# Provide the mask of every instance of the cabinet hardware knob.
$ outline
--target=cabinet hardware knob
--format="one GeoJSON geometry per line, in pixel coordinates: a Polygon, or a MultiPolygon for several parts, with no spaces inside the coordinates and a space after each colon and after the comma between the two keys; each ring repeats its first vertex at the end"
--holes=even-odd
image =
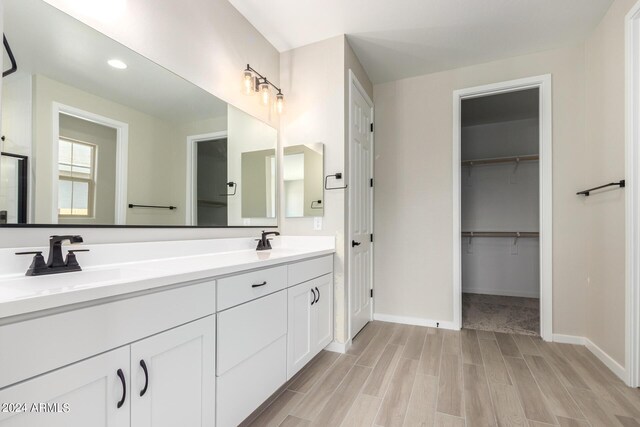
{"type": "Polygon", "coordinates": [[[267,284],[267,281],[264,281],[264,282],[257,284],[253,284],[252,287],[253,288],[264,286],[267,284]]]}
{"type": "Polygon", "coordinates": [[[145,384],[143,388],[140,392],[140,397],[144,396],[144,395],[147,391],[149,383],[149,376],[147,366],[144,360],[140,359],[140,365],[142,368],[145,375],[145,384]]]}
{"type": "Polygon", "coordinates": [[[315,302],[317,302],[315,303],[319,302],[320,298],[320,292],[318,288],[319,287],[315,287],[315,289],[317,293],[317,298],[315,302]]]}
{"type": "Polygon", "coordinates": [[[312,287],[311,291],[313,295],[313,299],[312,300],[311,305],[314,305],[316,301],[316,294],[314,289],[312,287]]]}
{"type": "Polygon", "coordinates": [[[121,368],[117,370],[117,375],[119,378],[121,382],[122,386],[122,395],[121,400],[117,403],[117,407],[118,409],[122,407],[125,401],[126,397],[126,383],[124,374],[121,368]]]}

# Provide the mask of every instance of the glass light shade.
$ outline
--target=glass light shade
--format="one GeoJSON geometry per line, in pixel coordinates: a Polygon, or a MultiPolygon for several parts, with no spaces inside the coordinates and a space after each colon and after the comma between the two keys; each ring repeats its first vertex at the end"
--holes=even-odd
{"type": "Polygon", "coordinates": [[[267,106],[269,103],[270,96],[268,83],[266,81],[262,83],[259,85],[262,103],[267,106]]]}
{"type": "Polygon", "coordinates": [[[253,94],[255,90],[253,73],[249,70],[245,70],[244,72],[243,79],[243,92],[248,95],[249,95],[253,94]]]}
{"type": "Polygon", "coordinates": [[[284,106],[284,97],[282,93],[278,93],[276,96],[276,100],[275,105],[277,113],[281,114],[283,112],[284,106]]]}

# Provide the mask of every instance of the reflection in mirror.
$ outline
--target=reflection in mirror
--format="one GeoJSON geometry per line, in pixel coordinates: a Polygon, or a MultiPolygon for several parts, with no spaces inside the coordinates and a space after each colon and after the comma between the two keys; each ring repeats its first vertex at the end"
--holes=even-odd
{"type": "Polygon", "coordinates": [[[245,188],[248,206],[243,206],[243,188],[242,153],[276,149],[277,131],[262,122],[228,105],[223,101],[40,0],[4,0],[4,31],[17,62],[18,70],[2,80],[2,132],[0,172],[0,223],[13,224],[221,226],[276,226],[275,203],[275,185],[245,188]],[[263,211],[254,210],[256,200],[270,201],[263,211]]]}
{"type": "Polygon", "coordinates": [[[283,171],[285,210],[285,217],[316,217],[324,215],[323,181],[324,170],[323,165],[323,153],[324,147],[322,143],[304,145],[297,145],[284,148],[283,171]]]}

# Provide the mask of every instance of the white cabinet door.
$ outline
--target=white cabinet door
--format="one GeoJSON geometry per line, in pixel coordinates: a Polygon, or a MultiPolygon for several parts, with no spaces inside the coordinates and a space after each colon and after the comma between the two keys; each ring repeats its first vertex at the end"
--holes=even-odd
{"type": "Polygon", "coordinates": [[[214,426],[215,420],[215,316],[209,316],[140,341],[131,345],[132,399],[131,415],[132,427],[173,427],[177,426],[194,427],[214,426]]]}
{"type": "Polygon", "coordinates": [[[315,288],[315,281],[309,281],[288,289],[288,338],[287,379],[291,378],[309,361],[313,358],[313,326],[314,322],[313,317],[314,312],[313,307],[316,297],[315,288]]]}
{"type": "Polygon", "coordinates": [[[333,276],[329,274],[313,280],[312,282],[317,295],[316,301],[313,307],[314,313],[313,317],[314,321],[312,338],[313,338],[312,344],[313,354],[315,355],[327,346],[333,339],[333,276]]]}
{"type": "Polygon", "coordinates": [[[7,388],[0,391],[0,403],[24,403],[26,412],[18,413],[0,412],[0,427],[11,427],[43,426],[52,427],[130,427],[130,400],[129,347],[126,346],[74,364],[7,388]]]}

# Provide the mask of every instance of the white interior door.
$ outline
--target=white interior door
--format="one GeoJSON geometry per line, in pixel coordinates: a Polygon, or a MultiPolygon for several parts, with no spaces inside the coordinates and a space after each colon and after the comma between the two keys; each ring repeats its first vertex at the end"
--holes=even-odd
{"type": "Polygon", "coordinates": [[[372,278],[373,252],[371,243],[373,230],[372,212],[373,192],[372,184],[373,172],[373,104],[351,73],[350,87],[349,142],[350,149],[349,192],[349,251],[350,321],[350,335],[352,339],[372,318],[372,278]]]}

